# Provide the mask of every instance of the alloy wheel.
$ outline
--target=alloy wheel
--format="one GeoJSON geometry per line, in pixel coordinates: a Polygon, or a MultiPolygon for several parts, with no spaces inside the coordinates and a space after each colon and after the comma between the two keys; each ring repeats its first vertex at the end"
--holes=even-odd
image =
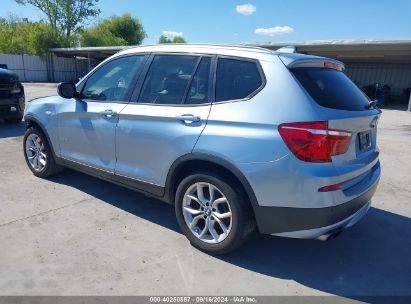
{"type": "Polygon", "coordinates": [[[183,199],[182,210],[185,222],[193,235],[207,243],[219,243],[226,239],[230,232],[232,227],[232,213],[230,204],[225,195],[214,184],[203,182],[197,182],[189,187],[185,193],[183,199]]]}
{"type": "Polygon", "coordinates": [[[28,136],[25,143],[26,148],[25,150],[28,161],[30,165],[35,171],[39,172],[43,170],[47,163],[47,156],[44,143],[38,135],[33,133],[28,136]]]}

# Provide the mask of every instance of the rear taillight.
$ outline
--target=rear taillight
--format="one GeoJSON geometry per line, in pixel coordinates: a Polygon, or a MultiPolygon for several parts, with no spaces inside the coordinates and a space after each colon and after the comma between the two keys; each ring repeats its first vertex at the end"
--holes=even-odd
{"type": "Polygon", "coordinates": [[[288,147],[296,157],[303,161],[310,162],[332,162],[331,156],[342,154],[346,152],[349,146],[352,134],[348,131],[336,130],[328,128],[328,123],[324,121],[318,122],[302,122],[281,124],[278,129],[281,136],[288,147]]]}

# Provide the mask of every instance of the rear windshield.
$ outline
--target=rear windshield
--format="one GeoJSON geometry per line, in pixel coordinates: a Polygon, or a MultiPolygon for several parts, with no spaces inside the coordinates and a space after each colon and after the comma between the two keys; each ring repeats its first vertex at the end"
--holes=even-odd
{"type": "Polygon", "coordinates": [[[318,68],[296,68],[291,70],[292,72],[301,84],[315,101],[321,106],[329,108],[353,111],[360,111],[365,110],[369,100],[361,90],[342,72],[334,69],[318,68]]]}

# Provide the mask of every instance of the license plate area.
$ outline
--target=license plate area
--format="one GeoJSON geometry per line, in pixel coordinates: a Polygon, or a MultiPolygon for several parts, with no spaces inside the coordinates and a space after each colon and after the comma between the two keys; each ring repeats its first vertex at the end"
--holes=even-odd
{"type": "Polygon", "coordinates": [[[371,136],[371,131],[366,131],[358,133],[359,149],[362,152],[370,149],[372,144],[371,136]]]}

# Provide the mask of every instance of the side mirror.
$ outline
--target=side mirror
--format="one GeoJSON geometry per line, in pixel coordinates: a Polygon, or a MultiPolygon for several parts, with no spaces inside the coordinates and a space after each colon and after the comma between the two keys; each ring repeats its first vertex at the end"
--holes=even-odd
{"type": "Polygon", "coordinates": [[[69,99],[77,97],[77,93],[75,83],[63,82],[59,84],[57,88],[58,95],[64,98],[69,99]]]}

